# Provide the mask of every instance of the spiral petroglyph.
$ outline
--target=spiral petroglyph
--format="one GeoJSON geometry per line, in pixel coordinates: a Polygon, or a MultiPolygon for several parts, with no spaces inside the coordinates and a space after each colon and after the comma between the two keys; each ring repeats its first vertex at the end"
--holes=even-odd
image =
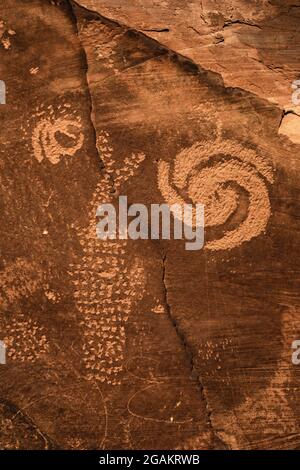
{"type": "Polygon", "coordinates": [[[58,164],[60,160],[63,156],[73,157],[82,147],[84,140],[84,136],[82,132],[81,122],[81,118],[77,116],[76,111],[71,111],[69,104],[59,105],[55,111],[52,105],[45,109],[40,110],[38,107],[34,116],[37,121],[32,133],[31,141],[34,157],[40,162],[47,158],[53,164],[58,164]]]}
{"type": "MultiPolygon", "coordinates": [[[[188,203],[194,204],[199,203],[203,204],[205,208],[205,227],[221,227],[229,221],[230,217],[239,211],[239,190],[243,191],[246,195],[248,200],[247,214],[235,229],[225,231],[221,238],[208,241],[204,247],[211,250],[224,250],[231,249],[258,236],[265,231],[271,214],[271,209],[268,190],[268,184],[274,183],[273,169],[268,160],[251,149],[243,147],[238,143],[230,140],[221,141],[219,140],[213,143],[196,143],[192,147],[185,149],[177,155],[173,166],[164,160],[160,160],[158,164],[158,186],[166,202],[170,205],[188,203]]],[[[179,213],[174,214],[177,218],[179,213]]]]}

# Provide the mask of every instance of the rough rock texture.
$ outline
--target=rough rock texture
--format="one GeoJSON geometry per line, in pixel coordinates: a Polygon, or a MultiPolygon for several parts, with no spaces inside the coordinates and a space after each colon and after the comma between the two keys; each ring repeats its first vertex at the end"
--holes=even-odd
{"type": "Polygon", "coordinates": [[[0,7],[0,79],[6,81],[7,105],[0,105],[1,127],[1,205],[0,338],[7,346],[7,364],[0,364],[0,448],[133,449],[148,448],[211,449],[300,448],[299,386],[300,368],[291,363],[292,342],[300,338],[299,257],[300,227],[298,106],[292,102],[292,82],[299,78],[300,11],[296,1],[207,1],[197,2],[141,0],[28,1],[8,0],[0,7]],[[129,203],[196,202],[205,203],[206,239],[203,251],[186,252],[183,240],[99,240],[96,235],[96,209],[100,203],[117,203],[119,195],[127,195],[129,203]]]}
{"type": "Polygon", "coordinates": [[[295,112],[295,117],[287,119],[282,130],[293,142],[299,143],[297,136],[300,132],[299,107],[295,105],[291,99],[293,82],[299,78],[300,0],[224,0],[167,0],[163,1],[147,0],[130,0],[125,3],[121,0],[80,0],[78,3],[109,18],[142,32],[172,50],[188,58],[201,67],[218,73],[223,77],[225,87],[237,87],[254,93],[258,96],[280,106],[284,112],[295,112]]]}
{"type": "Polygon", "coordinates": [[[300,0],[196,0],[167,0],[163,1],[147,0],[129,0],[125,3],[121,0],[79,0],[78,3],[103,15],[141,31],[173,50],[191,59],[203,68],[221,73],[225,85],[243,88],[282,106],[290,106],[291,84],[293,80],[298,78],[299,67],[300,15],[300,0]]]}

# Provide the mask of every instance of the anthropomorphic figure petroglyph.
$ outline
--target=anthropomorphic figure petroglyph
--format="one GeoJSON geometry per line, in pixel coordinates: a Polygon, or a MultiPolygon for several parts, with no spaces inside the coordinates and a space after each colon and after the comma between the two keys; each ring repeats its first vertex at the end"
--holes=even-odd
{"type": "Polygon", "coordinates": [[[120,383],[120,376],[123,371],[125,340],[125,325],[129,316],[137,302],[143,295],[143,290],[145,286],[145,274],[141,260],[137,256],[128,266],[128,258],[126,258],[127,240],[108,240],[104,241],[97,238],[96,229],[96,212],[99,204],[114,203],[123,183],[132,176],[145,157],[143,154],[133,155],[125,161],[122,170],[115,170],[111,156],[113,150],[109,143],[109,135],[105,131],[98,136],[97,145],[105,165],[104,176],[98,185],[89,208],[90,220],[90,225],[78,233],[84,254],[82,262],[75,267],[74,281],[76,304],[82,318],[80,323],[83,337],[84,361],[89,379],[116,385],[120,383]]]}

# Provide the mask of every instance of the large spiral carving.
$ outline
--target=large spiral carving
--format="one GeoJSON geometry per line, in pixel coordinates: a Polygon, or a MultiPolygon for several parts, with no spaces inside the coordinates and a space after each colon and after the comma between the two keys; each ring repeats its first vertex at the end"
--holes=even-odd
{"type": "MultiPolygon", "coordinates": [[[[246,194],[248,201],[247,214],[235,229],[224,231],[221,238],[208,241],[205,245],[205,249],[216,250],[228,250],[240,245],[263,233],[266,229],[271,213],[271,209],[267,185],[274,183],[272,166],[267,160],[251,149],[242,147],[239,143],[229,140],[210,143],[198,143],[178,154],[173,165],[161,159],[158,164],[158,186],[167,204],[199,203],[203,204],[205,209],[205,227],[222,227],[239,209],[239,188],[246,194]]],[[[178,213],[173,215],[178,218],[178,213]]]]}

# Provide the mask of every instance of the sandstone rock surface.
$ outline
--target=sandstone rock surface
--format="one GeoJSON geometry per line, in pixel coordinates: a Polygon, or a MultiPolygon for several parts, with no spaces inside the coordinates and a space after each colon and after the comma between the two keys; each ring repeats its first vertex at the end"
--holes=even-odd
{"type": "Polygon", "coordinates": [[[8,0],[0,8],[0,79],[6,81],[6,105],[0,105],[1,131],[1,195],[0,338],[7,346],[7,363],[0,365],[0,448],[37,449],[299,449],[300,416],[299,411],[300,366],[292,364],[292,342],[300,339],[299,254],[300,239],[299,158],[299,105],[292,99],[292,85],[299,77],[300,37],[300,9],[295,1],[224,1],[86,0],[74,1],[8,0]],[[96,210],[100,203],[118,204],[119,195],[126,195],[130,203],[202,202],[206,208],[205,248],[197,252],[185,251],[184,240],[98,240],[96,233],[96,210]]]}

